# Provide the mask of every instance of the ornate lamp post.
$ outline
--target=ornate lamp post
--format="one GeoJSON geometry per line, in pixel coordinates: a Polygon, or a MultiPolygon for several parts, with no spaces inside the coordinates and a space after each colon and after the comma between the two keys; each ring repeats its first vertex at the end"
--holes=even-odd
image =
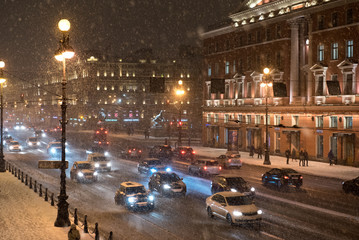
{"type": "Polygon", "coordinates": [[[3,84],[4,84],[6,80],[3,76],[3,69],[5,66],[5,65],[4,61],[0,61],[0,78],[1,90],[0,95],[1,113],[1,120],[0,118],[1,124],[1,134],[0,142],[1,140],[0,153],[0,172],[4,172],[6,171],[5,166],[5,162],[3,152],[3,84]]]}
{"type": "Polygon", "coordinates": [[[272,82],[268,81],[268,75],[270,71],[270,69],[269,68],[265,68],[263,71],[265,75],[265,81],[261,83],[260,87],[265,87],[266,90],[265,95],[265,113],[266,111],[265,118],[265,128],[266,126],[265,133],[266,134],[265,141],[265,156],[263,164],[266,165],[271,165],[269,153],[268,143],[269,141],[268,122],[268,87],[272,87],[272,82]]]}
{"type": "MultiPolygon", "coordinates": [[[[179,100],[179,116],[178,137],[178,146],[181,146],[182,144],[181,140],[182,136],[182,122],[181,118],[182,116],[182,112],[181,101],[180,102],[179,100]]],[[[183,89],[182,90],[183,81],[179,79],[178,84],[180,88],[176,90],[176,94],[180,100],[181,100],[181,98],[184,94],[185,93],[183,89]]]]}
{"type": "Polygon", "coordinates": [[[61,144],[62,148],[61,158],[60,193],[58,197],[58,211],[57,218],[55,222],[55,227],[63,227],[70,226],[68,207],[66,189],[66,172],[65,174],[66,166],[66,153],[65,149],[66,137],[66,125],[67,121],[66,116],[66,107],[67,109],[66,100],[66,82],[67,84],[66,75],[66,59],[70,59],[74,56],[74,52],[73,48],[69,44],[69,36],[68,32],[70,28],[70,23],[67,19],[63,19],[59,21],[58,26],[62,34],[62,38],[60,41],[60,46],[55,55],[56,60],[62,61],[63,65],[62,93],[62,101],[61,108],[62,116],[61,120],[62,132],[61,144]]]}

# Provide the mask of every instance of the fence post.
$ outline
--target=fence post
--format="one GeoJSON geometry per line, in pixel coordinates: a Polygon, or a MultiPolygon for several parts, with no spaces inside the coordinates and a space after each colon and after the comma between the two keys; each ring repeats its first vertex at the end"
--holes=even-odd
{"type": "Polygon", "coordinates": [[[28,175],[26,173],[25,182],[26,187],[28,184],[28,175]]]}
{"type": "Polygon", "coordinates": [[[21,174],[21,182],[24,183],[24,175],[22,171],[21,174]]]}
{"type": "Polygon", "coordinates": [[[15,166],[14,175],[16,178],[17,176],[17,168],[15,166]]]}
{"type": "Polygon", "coordinates": [[[78,225],[78,219],[77,212],[77,208],[75,208],[74,211],[74,224],[78,225]]]}
{"type": "Polygon", "coordinates": [[[14,165],[13,167],[12,165],[11,170],[12,175],[14,175],[14,165]]]}
{"type": "Polygon", "coordinates": [[[29,188],[32,189],[32,177],[30,177],[30,179],[29,188]]]}
{"type": "Polygon", "coordinates": [[[36,194],[37,190],[37,181],[35,179],[34,184],[34,191],[36,194]]]}
{"type": "Polygon", "coordinates": [[[40,184],[39,187],[40,187],[39,190],[39,196],[42,197],[42,184],[40,184]]]}
{"type": "Polygon", "coordinates": [[[20,175],[21,171],[22,170],[18,169],[18,179],[19,181],[21,176],[20,175]]]}
{"type": "Polygon", "coordinates": [[[95,228],[93,233],[95,234],[95,240],[99,240],[99,235],[98,224],[96,221],[95,226],[95,228]]]}
{"type": "Polygon", "coordinates": [[[54,193],[52,193],[51,198],[51,206],[54,206],[54,193]]]}
{"type": "Polygon", "coordinates": [[[88,233],[87,217],[87,215],[85,215],[84,218],[84,233],[88,233]]]}
{"type": "Polygon", "coordinates": [[[110,233],[108,240],[113,240],[113,232],[111,230],[110,233]]]}
{"type": "Polygon", "coordinates": [[[48,201],[48,190],[49,189],[45,188],[45,199],[43,200],[48,201]]]}

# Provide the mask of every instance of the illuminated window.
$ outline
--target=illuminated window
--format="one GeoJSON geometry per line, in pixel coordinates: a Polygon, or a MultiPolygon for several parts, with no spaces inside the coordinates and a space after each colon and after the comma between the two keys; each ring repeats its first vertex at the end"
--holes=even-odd
{"type": "Polygon", "coordinates": [[[114,90],[115,87],[113,86],[112,85],[111,90],[114,90]]]}
{"type": "Polygon", "coordinates": [[[104,90],[107,90],[107,86],[106,87],[105,85],[104,90]]]}
{"type": "Polygon", "coordinates": [[[207,121],[208,123],[211,122],[211,114],[207,114],[207,121]]]}
{"type": "Polygon", "coordinates": [[[114,72],[111,72],[111,77],[114,77],[114,72]]]}
{"type": "Polygon", "coordinates": [[[332,60],[337,60],[338,58],[338,43],[332,43],[331,46],[331,56],[332,60]]]}
{"type": "Polygon", "coordinates": [[[100,86],[98,84],[97,86],[97,90],[100,90],[100,86]]]}
{"type": "Polygon", "coordinates": [[[228,123],[229,121],[229,114],[225,114],[224,117],[224,123],[228,123]]]}
{"type": "Polygon", "coordinates": [[[348,58],[352,58],[353,56],[353,40],[348,40],[346,43],[346,57],[348,58]]]}
{"type": "Polygon", "coordinates": [[[215,114],[214,117],[214,122],[217,123],[218,123],[219,119],[219,115],[217,114],[215,114]]]}
{"type": "Polygon", "coordinates": [[[100,73],[98,69],[97,72],[97,76],[100,76],[100,73]]]}
{"type": "Polygon", "coordinates": [[[107,72],[105,70],[104,74],[105,78],[107,76],[107,72]]]}
{"type": "Polygon", "coordinates": [[[319,62],[324,61],[324,45],[322,44],[321,43],[318,47],[318,60],[319,62]]]}

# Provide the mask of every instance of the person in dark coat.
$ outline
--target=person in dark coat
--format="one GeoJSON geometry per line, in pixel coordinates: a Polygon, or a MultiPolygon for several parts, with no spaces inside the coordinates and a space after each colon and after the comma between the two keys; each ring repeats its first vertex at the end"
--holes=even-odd
{"type": "Polygon", "coordinates": [[[304,159],[303,166],[306,166],[304,165],[308,166],[309,156],[308,157],[308,153],[305,149],[304,151],[304,159]]]}
{"type": "Polygon", "coordinates": [[[78,230],[77,229],[75,224],[72,224],[68,233],[68,240],[80,240],[80,234],[78,230]]]}
{"type": "Polygon", "coordinates": [[[299,153],[299,166],[305,166],[304,159],[304,152],[302,148],[299,153]]]}
{"type": "Polygon", "coordinates": [[[289,164],[289,159],[291,154],[289,149],[288,148],[285,152],[285,155],[287,159],[286,163],[289,164]]]}
{"type": "Polygon", "coordinates": [[[250,148],[250,152],[249,157],[250,155],[253,159],[254,153],[254,147],[252,144],[250,148]]]}
{"type": "Polygon", "coordinates": [[[258,151],[258,158],[262,159],[262,152],[263,152],[261,147],[259,147],[257,151],[258,151]]]}
{"type": "Polygon", "coordinates": [[[333,165],[333,164],[334,155],[331,149],[328,154],[328,157],[330,166],[333,165]]]}
{"type": "Polygon", "coordinates": [[[294,147],[292,150],[291,158],[292,156],[292,161],[295,160],[296,160],[296,151],[294,147]]]}

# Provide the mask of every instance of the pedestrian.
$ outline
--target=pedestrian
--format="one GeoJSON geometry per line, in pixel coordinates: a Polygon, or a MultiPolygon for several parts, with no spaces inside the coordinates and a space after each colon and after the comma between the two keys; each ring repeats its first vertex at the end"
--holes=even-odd
{"type": "Polygon", "coordinates": [[[286,163],[289,164],[289,159],[291,154],[289,149],[288,148],[285,152],[285,155],[287,159],[286,163]]]}
{"type": "Polygon", "coordinates": [[[306,166],[308,167],[308,163],[309,159],[308,153],[305,149],[304,151],[304,158],[305,164],[303,162],[303,166],[307,165],[306,166]]]}
{"type": "Polygon", "coordinates": [[[304,152],[302,148],[299,153],[299,166],[305,166],[304,159],[304,152]]]}
{"type": "Polygon", "coordinates": [[[333,164],[334,155],[331,149],[328,154],[328,157],[330,166],[334,165],[333,164]]]}
{"type": "Polygon", "coordinates": [[[249,157],[250,155],[253,159],[254,153],[254,147],[252,144],[250,147],[250,152],[249,157]]]}
{"type": "Polygon", "coordinates": [[[80,240],[80,234],[78,230],[77,229],[75,224],[72,224],[68,233],[68,240],[80,240]]]}
{"type": "Polygon", "coordinates": [[[296,160],[296,151],[294,147],[292,150],[291,158],[292,156],[292,161],[295,160],[296,160]]]}
{"type": "Polygon", "coordinates": [[[258,158],[262,159],[262,149],[260,146],[258,149],[258,158]]]}

